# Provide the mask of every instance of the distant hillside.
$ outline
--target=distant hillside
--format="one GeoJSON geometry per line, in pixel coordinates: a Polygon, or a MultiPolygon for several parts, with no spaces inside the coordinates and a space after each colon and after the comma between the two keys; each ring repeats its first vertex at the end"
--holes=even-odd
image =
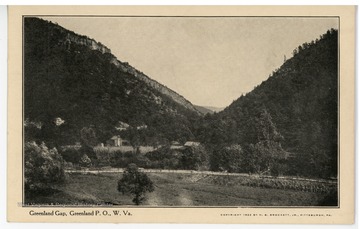
{"type": "Polygon", "coordinates": [[[199,114],[201,113],[196,109],[194,105],[192,104],[182,96],[165,86],[152,79],[143,73],[143,72],[139,71],[130,65],[126,62],[122,62],[117,59],[114,56],[110,63],[114,63],[113,64],[123,71],[128,73],[138,78],[144,82],[149,86],[153,88],[163,94],[169,97],[174,101],[188,109],[199,114]]]}
{"type": "Polygon", "coordinates": [[[25,54],[24,63],[25,122],[27,139],[35,139],[56,145],[72,144],[79,141],[88,141],[89,136],[83,136],[90,133],[93,144],[104,142],[114,135],[119,134],[130,140],[132,144],[146,144],[151,145],[164,144],[169,141],[190,140],[194,138],[192,131],[192,124],[194,120],[199,118],[199,112],[185,99],[173,91],[153,80],[124,62],[119,61],[115,56],[111,54],[111,50],[99,42],[85,36],[76,34],[58,25],[36,18],[25,17],[24,22],[24,50],[25,54]],[[119,128],[119,124],[129,126],[126,130],[119,128]]]}
{"type": "Polygon", "coordinates": [[[194,105],[196,109],[200,112],[205,115],[206,114],[212,114],[215,112],[211,110],[206,108],[206,107],[195,105],[194,105]]]}
{"type": "Polygon", "coordinates": [[[338,31],[332,29],[318,39],[301,45],[294,50],[292,58],[288,60],[278,69],[252,91],[236,100],[222,112],[206,118],[197,130],[197,136],[204,142],[211,144],[240,144],[245,149],[251,144],[258,142],[258,129],[256,129],[256,123],[261,112],[265,110],[271,115],[273,123],[284,138],[282,145],[285,150],[291,154],[287,166],[289,174],[311,176],[337,176],[338,94],[338,31]]]}
{"type": "Polygon", "coordinates": [[[213,114],[213,113],[222,111],[225,108],[212,107],[208,106],[204,106],[194,105],[195,108],[203,114],[205,115],[206,114],[213,114]]]}
{"type": "Polygon", "coordinates": [[[219,112],[224,110],[226,108],[222,107],[215,107],[209,106],[205,106],[203,107],[214,112],[219,112]]]}
{"type": "Polygon", "coordinates": [[[128,62],[123,62],[119,60],[115,56],[111,54],[111,50],[104,45],[92,39],[82,35],[77,34],[71,31],[65,29],[59,26],[55,27],[62,32],[67,34],[65,40],[60,41],[68,48],[70,48],[71,44],[75,44],[82,45],[86,46],[92,50],[97,50],[104,54],[108,54],[111,56],[110,63],[114,64],[117,67],[122,71],[134,76],[138,78],[144,82],[149,86],[160,92],[165,95],[170,97],[173,100],[186,108],[195,112],[198,112],[191,103],[182,96],[172,90],[152,79],[140,71],[131,66],[128,62]]]}

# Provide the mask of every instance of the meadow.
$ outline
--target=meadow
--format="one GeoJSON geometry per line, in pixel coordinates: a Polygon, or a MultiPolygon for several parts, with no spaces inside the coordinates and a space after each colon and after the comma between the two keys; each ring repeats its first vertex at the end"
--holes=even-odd
{"type": "MultiPolygon", "coordinates": [[[[281,180],[277,179],[230,176],[206,175],[202,174],[158,173],[147,173],[155,186],[155,191],[146,194],[147,199],[140,205],[144,207],[189,206],[337,206],[336,184],[330,184],[318,182],[281,180]]],[[[26,197],[27,204],[46,205],[50,204],[57,205],[123,205],[128,206],[133,205],[131,196],[122,194],[117,191],[117,182],[121,177],[123,173],[107,173],[97,174],[69,173],[64,184],[57,184],[53,186],[45,192],[26,197]]]]}

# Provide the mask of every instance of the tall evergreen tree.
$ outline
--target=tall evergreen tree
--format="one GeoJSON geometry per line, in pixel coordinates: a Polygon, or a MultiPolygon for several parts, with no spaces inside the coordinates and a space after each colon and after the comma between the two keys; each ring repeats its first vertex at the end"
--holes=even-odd
{"type": "Polygon", "coordinates": [[[278,163],[286,157],[286,152],[283,150],[280,142],[283,140],[283,136],[277,131],[276,127],[272,121],[270,114],[265,108],[261,113],[256,123],[257,137],[258,143],[250,145],[251,155],[251,166],[255,173],[264,173],[268,172],[272,173],[277,173],[278,163]]]}

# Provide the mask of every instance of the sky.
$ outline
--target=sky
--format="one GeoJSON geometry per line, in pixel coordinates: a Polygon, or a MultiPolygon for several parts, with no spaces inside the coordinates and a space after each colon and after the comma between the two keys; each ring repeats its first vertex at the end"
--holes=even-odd
{"type": "Polygon", "coordinates": [[[255,17],[133,17],[42,17],[76,33],[90,37],[110,48],[112,53],[121,61],[127,62],[153,79],[165,85],[183,96],[195,105],[221,107],[226,107],[243,94],[249,92],[257,85],[268,78],[271,73],[282,65],[285,57],[290,58],[294,49],[303,43],[314,40],[331,28],[338,29],[338,20],[334,18],[305,18],[255,17]]]}

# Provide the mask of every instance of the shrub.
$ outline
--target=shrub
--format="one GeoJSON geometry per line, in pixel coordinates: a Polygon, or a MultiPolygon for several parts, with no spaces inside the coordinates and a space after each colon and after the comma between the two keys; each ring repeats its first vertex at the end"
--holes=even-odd
{"type": "Polygon", "coordinates": [[[93,150],[95,153],[98,160],[98,165],[101,166],[109,166],[110,164],[110,160],[112,156],[113,153],[110,153],[109,148],[105,147],[94,147],[93,150]]]}
{"type": "Polygon", "coordinates": [[[63,182],[65,178],[64,166],[64,162],[61,156],[56,149],[57,148],[50,149],[43,143],[38,145],[34,142],[27,142],[25,145],[25,189],[29,191],[34,191],[36,190],[49,188],[50,184],[56,183],[63,182]]]}
{"type": "Polygon", "coordinates": [[[65,148],[62,150],[60,150],[60,152],[63,158],[66,162],[69,162],[73,164],[78,164],[83,154],[79,149],[73,147],[73,148],[68,147],[70,148],[65,148]]]}
{"type": "Polygon", "coordinates": [[[225,146],[227,145],[219,147],[219,148],[214,150],[211,156],[211,169],[217,171],[238,172],[241,170],[243,151],[242,147],[239,145],[233,145],[225,146]]]}
{"type": "Polygon", "coordinates": [[[81,158],[79,162],[80,165],[84,167],[90,167],[92,164],[91,160],[85,153],[81,158]]]}

